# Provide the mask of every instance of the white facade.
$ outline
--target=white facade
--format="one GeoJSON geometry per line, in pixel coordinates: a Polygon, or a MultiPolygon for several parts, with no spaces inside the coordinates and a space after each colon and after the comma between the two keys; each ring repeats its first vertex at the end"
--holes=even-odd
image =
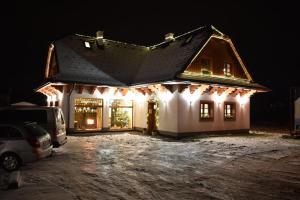
{"type": "MultiPolygon", "coordinates": [[[[210,94],[206,92],[202,94],[200,89],[191,94],[188,88],[180,93],[177,90],[172,93],[167,90],[156,92],[155,96],[158,102],[158,132],[165,134],[176,136],[182,134],[207,132],[216,131],[224,131],[247,130],[250,128],[250,96],[245,95],[242,97],[239,95],[233,96],[226,93],[226,92],[220,95],[217,92],[210,94]],[[204,100],[214,102],[214,109],[213,120],[204,121],[200,120],[200,101],[204,100]],[[224,120],[224,102],[230,102],[235,104],[236,115],[235,120],[224,120]]],[[[83,89],[80,94],[74,88],[69,94],[64,90],[60,103],[66,119],[67,125],[71,130],[74,129],[74,103],[76,98],[84,98],[103,99],[102,130],[106,131],[110,129],[109,106],[109,100],[116,99],[133,100],[132,129],[138,128],[138,130],[147,129],[148,102],[150,98],[150,95],[137,92],[133,89],[130,89],[124,97],[120,92],[115,92],[116,88],[109,87],[102,94],[96,89],[92,95],[88,89],[83,89]]]]}

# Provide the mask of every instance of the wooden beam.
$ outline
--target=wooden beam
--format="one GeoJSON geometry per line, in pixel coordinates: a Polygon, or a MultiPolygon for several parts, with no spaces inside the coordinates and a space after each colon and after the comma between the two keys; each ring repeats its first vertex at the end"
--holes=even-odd
{"type": "Polygon", "coordinates": [[[179,84],[175,87],[177,87],[178,93],[182,93],[184,90],[188,88],[189,84],[179,84]]]}
{"type": "Polygon", "coordinates": [[[147,93],[149,95],[150,95],[154,92],[152,90],[146,87],[142,89],[146,92],[144,93],[147,93]]]}
{"type": "Polygon", "coordinates": [[[199,86],[197,85],[189,85],[189,90],[191,95],[192,94],[197,90],[199,86]]]}
{"type": "Polygon", "coordinates": [[[176,89],[176,87],[174,85],[170,84],[162,84],[161,86],[163,87],[172,93],[174,93],[176,89]]]}
{"type": "Polygon", "coordinates": [[[201,85],[199,88],[200,92],[200,96],[201,95],[205,92],[207,92],[207,90],[211,87],[208,85],[201,85]]]}
{"type": "Polygon", "coordinates": [[[76,91],[79,93],[77,94],[82,94],[84,87],[81,85],[76,85],[76,91]]]}
{"type": "Polygon", "coordinates": [[[236,88],[230,87],[226,88],[226,90],[224,92],[225,95],[228,95],[232,93],[236,88]]]}
{"type": "Polygon", "coordinates": [[[89,86],[89,90],[88,90],[91,95],[92,93],[92,96],[97,88],[97,86],[89,86]]]}
{"type": "Polygon", "coordinates": [[[229,94],[234,97],[238,95],[240,93],[240,89],[236,89],[229,94]]]}
{"type": "Polygon", "coordinates": [[[107,87],[98,87],[96,88],[102,95],[107,89],[107,87]]]}
{"type": "Polygon", "coordinates": [[[220,87],[217,89],[217,94],[220,95],[222,95],[227,89],[228,88],[220,87]]]}
{"type": "Polygon", "coordinates": [[[128,92],[128,88],[121,88],[120,91],[122,95],[122,96],[126,96],[126,95],[128,92]]]}
{"type": "Polygon", "coordinates": [[[209,89],[209,94],[211,95],[215,92],[217,92],[218,88],[218,87],[211,86],[209,89]]]}
{"type": "Polygon", "coordinates": [[[72,86],[71,84],[67,84],[69,85],[65,85],[65,91],[66,93],[70,93],[72,86]]]}
{"type": "Polygon", "coordinates": [[[249,92],[251,91],[249,90],[242,89],[240,92],[240,95],[241,97],[245,95],[249,92]]]}
{"type": "Polygon", "coordinates": [[[61,85],[52,85],[53,89],[54,88],[62,93],[63,93],[63,87],[65,86],[61,85]]]}
{"type": "Polygon", "coordinates": [[[145,89],[144,91],[142,88],[136,88],[136,90],[144,95],[146,95],[145,89]]]}

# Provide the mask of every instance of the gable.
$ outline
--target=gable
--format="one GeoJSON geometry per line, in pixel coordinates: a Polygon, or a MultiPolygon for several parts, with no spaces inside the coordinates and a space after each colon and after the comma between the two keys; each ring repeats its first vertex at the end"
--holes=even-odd
{"type": "Polygon", "coordinates": [[[220,76],[225,76],[224,70],[225,66],[230,65],[230,69],[226,76],[232,77],[240,79],[252,80],[251,78],[239,57],[230,40],[225,40],[218,37],[211,37],[206,44],[186,69],[185,72],[190,72],[195,73],[200,75],[203,74],[213,75],[220,76]]]}

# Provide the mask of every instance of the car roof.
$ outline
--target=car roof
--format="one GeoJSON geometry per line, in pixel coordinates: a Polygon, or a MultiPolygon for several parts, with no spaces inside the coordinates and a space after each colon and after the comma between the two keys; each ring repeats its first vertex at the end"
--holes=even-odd
{"type": "Polygon", "coordinates": [[[0,121],[0,125],[8,125],[23,126],[33,124],[37,125],[37,124],[36,122],[28,121],[0,121]]]}

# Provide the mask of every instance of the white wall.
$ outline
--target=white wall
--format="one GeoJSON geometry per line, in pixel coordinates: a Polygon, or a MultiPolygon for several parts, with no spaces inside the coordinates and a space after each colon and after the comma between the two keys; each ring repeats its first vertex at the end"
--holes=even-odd
{"type": "Polygon", "coordinates": [[[246,129],[250,129],[250,105],[249,98],[244,99],[240,100],[240,96],[234,97],[216,97],[217,94],[211,95],[206,94],[193,97],[191,94],[190,98],[187,93],[179,94],[179,101],[178,128],[178,132],[191,132],[212,131],[231,130],[246,129]],[[200,100],[207,100],[214,101],[214,117],[213,121],[199,121],[200,109],[200,100]],[[224,121],[224,101],[232,102],[236,102],[236,121],[224,121]],[[241,101],[243,105],[240,104],[241,101]]]}
{"type": "Polygon", "coordinates": [[[133,126],[135,127],[142,128],[146,128],[147,126],[147,109],[148,105],[147,100],[148,99],[144,98],[137,101],[135,101],[133,107],[134,107],[133,110],[133,126]]]}
{"type": "Polygon", "coordinates": [[[163,91],[165,92],[161,92],[158,94],[159,104],[159,120],[158,130],[162,131],[173,132],[178,132],[178,94],[177,92],[173,93],[173,94],[168,91],[163,91]]]}
{"type": "MultiPolygon", "coordinates": [[[[206,94],[202,95],[195,93],[190,95],[189,90],[185,90],[185,92],[179,94],[176,90],[173,94],[168,91],[161,92],[157,95],[159,102],[159,120],[158,130],[169,132],[191,132],[214,131],[225,130],[250,129],[250,103],[249,98],[231,97],[225,97],[227,96],[220,97],[215,94],[211,95],[206,94]],[[199,121],[200,107],[200,100],[208,100],[215,101],[214,110],[214,121],[199,121]],[[236,121],[224,121],[223,117],[224,107],[224,101],[236,102],[236,121]],[[243,105],[240,104],[241,101],[243,105]]],[[[134,99],[133,108],[133,127],[143,128],[147,128],[147,117],[148,95],[145,96],[141,94],[128,94],[124,97],[119,95],[115,96],[113,95],[112,91],[107,91],[102,95],[97,89],[94,94],[89,94],[88,90],[83,90],[82,94],[78,94],[75,89],[72,91],[70,102],[70,121],[67,118],[68,95],[64,92],[62,104],[62,108],[67,123],[70,122],[70,128],[74,128],[74,108],[75,98],[96,98],[103,99],[103,121],[102,128],[109,128],[109,100],[113,98],[118,99],[134,99]]],[[[295,112],[300,124],[300,99],[298,99],[298,113],[295,112]]]]}

